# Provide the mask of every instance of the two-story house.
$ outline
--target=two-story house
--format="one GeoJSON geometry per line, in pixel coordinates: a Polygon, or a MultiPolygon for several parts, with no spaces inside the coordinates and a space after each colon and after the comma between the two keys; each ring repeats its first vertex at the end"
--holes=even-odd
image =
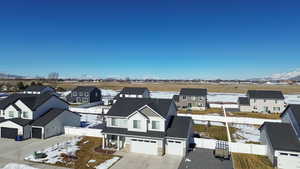
{"type": "Polygon", "coordinates": [[[249,90],[247,93],[247,97],[240,97],[238,98],[238,102],[239,108],[241,112],[251,112],[270,113],[280,113],[284,110],[285,106],[284,96],[283,95],[281,91],[276,91],[256,90],[249,90]]]}
{"type": "Polygon", "coordinates": [[[15,138],[18,136],[22,136],[25,140],[32,137],[39,138],[45,138],[49,137],[63,133],[64,125],[76,126],[80,126],[80,115],[72,112],[68,111],[68,103],[59,98],[51,93],[47,92],[42,94],[13,94],[4,99],[0,101],[0,118],[2,119],[0,123],[0,138],[15,138]],[[43,125],[39,125],[42,123],[43,125]]]}
{"type": "Polygon", "coordinates": [[[299,169],[300,167],[300,109],[300,105],[288,105],[287,107],[281,115],[282,123],[275,123],[265,122],[260,128],[260,139],[261,143],[267,146],[267,155],[274,167],[276,167],[279,169],[299,169]]]}
{"type": "Polygon", "coordinates": [[[142,87],[125,87],[113,98],[114,99],[110,101],[111,104],[115,103],[118,99],[129,98],[150,98],[150,90],[149,92],[148,88],[142,87]]]}
{"type": "Polygon", "coordinates": [[[26,94],[41,94],[49,92],[50,93],[55,92],[55,89],[49,86],[35,85],[34,86],[30,86],[25,89],[23,93],[26,94]]]}
{"type": "Polygon", "coordinates": [[[156,155],[160,155],[169,154],[183,156],[186,154],[189,144],[192,140],[192,119],[189,117],[181,117],[177,116],[177,109],[173,100],[169,99],[132,98],[123,98],[125,99],[120,99],[114,104],[112,106],[105,117],[106,121],[106,127],[102,132],[104,136],[103,148],[114,148],[118,150],[122,149],[123,151],[156,155]]]}
{"type": "Polygon", "coordinates": [[[208,105],[207,104],[207,89],[195,88],[182,88],[180,91],[179,95],[174,95],[173,98],[178,108],[183,109],[188,109],[203,110],[207,109],[208,105]]]}
{"type": "Polygon", "coordinates": [[[67,97],[67,101],[71,103],[90,103],[103,101],[102,100],[101,90],[96,87],[92,86],[79,86],[77,87],[71,91],[71,92],[67,97]]]}

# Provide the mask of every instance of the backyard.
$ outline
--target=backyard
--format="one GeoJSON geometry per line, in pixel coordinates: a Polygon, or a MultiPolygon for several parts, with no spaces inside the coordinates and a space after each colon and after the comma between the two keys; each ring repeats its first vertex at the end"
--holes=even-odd
{"type": "Polygon", "coordinates": [[[264,156],[255,155],[245,154],[236,153],[232,153],[232,157],[234,162],[234,168],[237,169],[274,169],[272,166],[272,165],[268,158],[264,156]]]}
{"type": "Polygon", "coordinates": [[[244,117],[255,118],[270,119],[280,119],[280,115],[279,113],[269,114],[258,113],[248,112],[231,112],[226,114],[228,115],[226,116],[237,117],[244,117]]]}
{"type": "Polygon", "coordinates": [[[182,110],[184,109],[179,110],[178,114],[179,113],[184,114],[188,114],[203,115],[222,115],[223,117],[223,110],[219,108],[210,108],[206,110],[182,110]]]}
{"type": "MultiPolygon", "coordinates": [[[[199,133],[200,135],[200,137],[207,137],[212,139],[216,139],[219,140],[228,141],[227,133],[226,128],[225,126],[213,126],[207,125],[198,124],[194,125],[194,131],[199,133]]],[[[235,133],[237,129],[233,127],[229,127],[230,133],[235,133]]]]}

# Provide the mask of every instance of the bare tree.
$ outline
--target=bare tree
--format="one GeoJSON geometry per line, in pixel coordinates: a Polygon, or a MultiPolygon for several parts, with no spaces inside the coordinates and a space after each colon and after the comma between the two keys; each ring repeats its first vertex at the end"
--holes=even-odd
{"type": "Polygon", "coordinates": [[[59,77],[59,73],[57,72],[51,72],[50,74],[49,72],[48,79],[53,80],[57,80],[59,77]]]}

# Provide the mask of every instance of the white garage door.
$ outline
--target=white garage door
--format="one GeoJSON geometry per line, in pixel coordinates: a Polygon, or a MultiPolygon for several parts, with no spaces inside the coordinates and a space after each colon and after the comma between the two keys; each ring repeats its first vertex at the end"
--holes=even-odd
{"type": "Polygon", "coordinates": [[[131,139],[131,152],[147,154],[154,155],[158,155],[158,151],[157,142],[155,141],[140,139],[131,139]]]}
{"type": "Polygon", "coordinates": [[[166,150],[166,154],[175,155],[184,156],[185,152],[184,151],[184,141],[168,140],[167,139],[166,150]]]}
{"type": "Polygon", "coordinates": [[[277,159],[278,169],[300,169],[300,156],[296,154],[290,154],[280,153],[280,154],[277,159]]]}

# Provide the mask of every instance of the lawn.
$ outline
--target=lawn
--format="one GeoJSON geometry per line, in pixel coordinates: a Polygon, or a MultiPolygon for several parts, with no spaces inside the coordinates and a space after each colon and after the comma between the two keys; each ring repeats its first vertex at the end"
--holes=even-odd
{"type": "MultiPolygon", "coordinates": [[[[194,125],[194,131],[195,131],[201,134],[199,135],[205,136],[210,138],[219,140],[228,141],[227,132],[226,127],[224,126],[212,126],[202,125],[196,124],[198,125],[194,125]]],[[[232,127],[229,127],[230,133],[235,133],[237,129],[232,127]]],[[[231,138],[233,138],[232,135],[231,138]]]]}
{"type": "Polygon", "coordinates": [[[236,153],[232,153],[232,157],[234,161],[234,168],[237,169],[274,169],[272,166],[272,165],[268,158],[264,156],[255,155],[245,154],[236,153]]]}
{"type": "Polygon", "coordinates": [[[95,149],[101,147],[102,140],[100,138],[92,137],[84,137],[79,139],[69,141],[66,143],[59,143],[52,147],[47,148],[46,150],[40,151],[40,153],[44,153],[48,156],[41,158],[37,158],[39,159],[34,158],[34,155],[31,155],[25,158],[25,160],[57,166],[61,167],[81,169],[95,169],[100,166],[103,168],[108,168],[121,158],[112,154],[114,153],[110,151],[95,151],[95,149]]]}
{"type": "Polygon", "coordinates": [[[239,117],[243,117],[256,118],[271,119],[280,119],[280,113],[268,114],[257,113],[249,112],[231,112],[226,114],[228,115],[226,116],[239,117]]]}
{"type": "Polygon", "coordinates": [[[178,111],[180,112],[177,113],[186,114],[191,114],[200,115],[215,114],[223,115],[223,110],[219,108],[210,108],[206,110],[186,110],[182,109],[178,111]]]}

